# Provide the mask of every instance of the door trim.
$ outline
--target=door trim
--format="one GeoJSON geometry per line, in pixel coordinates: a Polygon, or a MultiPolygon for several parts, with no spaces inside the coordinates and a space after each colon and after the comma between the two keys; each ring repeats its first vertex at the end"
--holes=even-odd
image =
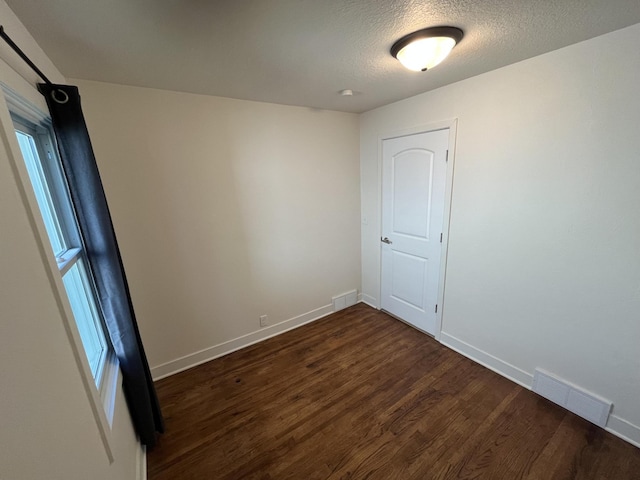
{"type": "MultiPolygon", "coordinates": [[[[382,236],[382,192],[383,182],[382,175],[383,153],[383,141],[399,137],[441,130],[449,128],[449,150],[446,173],[444,204],[442,251],[440,262],[439,282],[437,295],[438,309],[436,316],[435,340],[440,341],[443,315],[446,309],[444,300],[450,224],[450,220],[453,186],[457,128],[457,118],[456,118],[393,131],[378,135],[378,204],[377,208],[379,229],[378,237],[382,236]]],[[[379,277],[377,309],[381,309],[382,289],[382,247],[378,241],[379,277]]]]}

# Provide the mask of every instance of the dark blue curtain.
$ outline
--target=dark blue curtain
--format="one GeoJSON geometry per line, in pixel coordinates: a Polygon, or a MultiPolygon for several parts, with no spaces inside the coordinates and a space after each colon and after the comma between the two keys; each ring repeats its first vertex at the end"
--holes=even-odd
{"type": "Polygon", "coordinates": [[[127,282],[107,203],[81,107],[78,88],[74,86],[47,84],[39,84],[39,91],[45,96],[51,115],[54,130],[63,167],[78,220],[92,274],[94,278],[104,319],[123,374],[123,387],[133,422],[143,444],[151,447],[156,443],[157,433],[162,433],[164,428],[162,415],[138,328],[127,282]]]}

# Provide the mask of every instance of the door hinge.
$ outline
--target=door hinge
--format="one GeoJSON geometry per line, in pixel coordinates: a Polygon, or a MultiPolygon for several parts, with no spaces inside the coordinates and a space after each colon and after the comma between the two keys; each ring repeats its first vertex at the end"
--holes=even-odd
{"type": "Polygon", "coordinates": [[[446,156],[445,161],[448,162],[449,150],[446,150],[446,156]]]}
{"type": "Polygon", "coordinates": [[[443,239],[443,233],[441,233],[440,236],[440,243],[442,243],[443,239]]]}
{"type": "Polygon", "coordinates": [[[435,308],[435,312],[436,314],[438,310],[438,306],[436,303],[435,308]]]}

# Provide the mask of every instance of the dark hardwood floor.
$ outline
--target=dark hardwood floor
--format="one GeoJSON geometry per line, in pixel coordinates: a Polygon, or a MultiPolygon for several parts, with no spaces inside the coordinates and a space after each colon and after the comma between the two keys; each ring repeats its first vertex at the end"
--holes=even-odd
{"type": "Polygon", "coordinates": [[[157,382],[167,430],[156,448],[148,452],[148,479],[153,480],[202,479],[248,480],[321,479],[509,479],[563,480],[568,479],[640,479],[640,450],[614,436],[439,344],[433,339],[372,308],[359,304],[313,323],[157,382]]]}

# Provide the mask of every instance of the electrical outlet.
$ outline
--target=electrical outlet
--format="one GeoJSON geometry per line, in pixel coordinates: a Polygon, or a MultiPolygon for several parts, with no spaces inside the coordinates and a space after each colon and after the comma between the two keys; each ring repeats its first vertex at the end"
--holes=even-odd
{"type": "Polygon", "coordinates": [[[269,325],[268,320],[268,316],[266,315],[261,315],[259,318],[260,323],[260,327],[265,327],[269,325]]]}

